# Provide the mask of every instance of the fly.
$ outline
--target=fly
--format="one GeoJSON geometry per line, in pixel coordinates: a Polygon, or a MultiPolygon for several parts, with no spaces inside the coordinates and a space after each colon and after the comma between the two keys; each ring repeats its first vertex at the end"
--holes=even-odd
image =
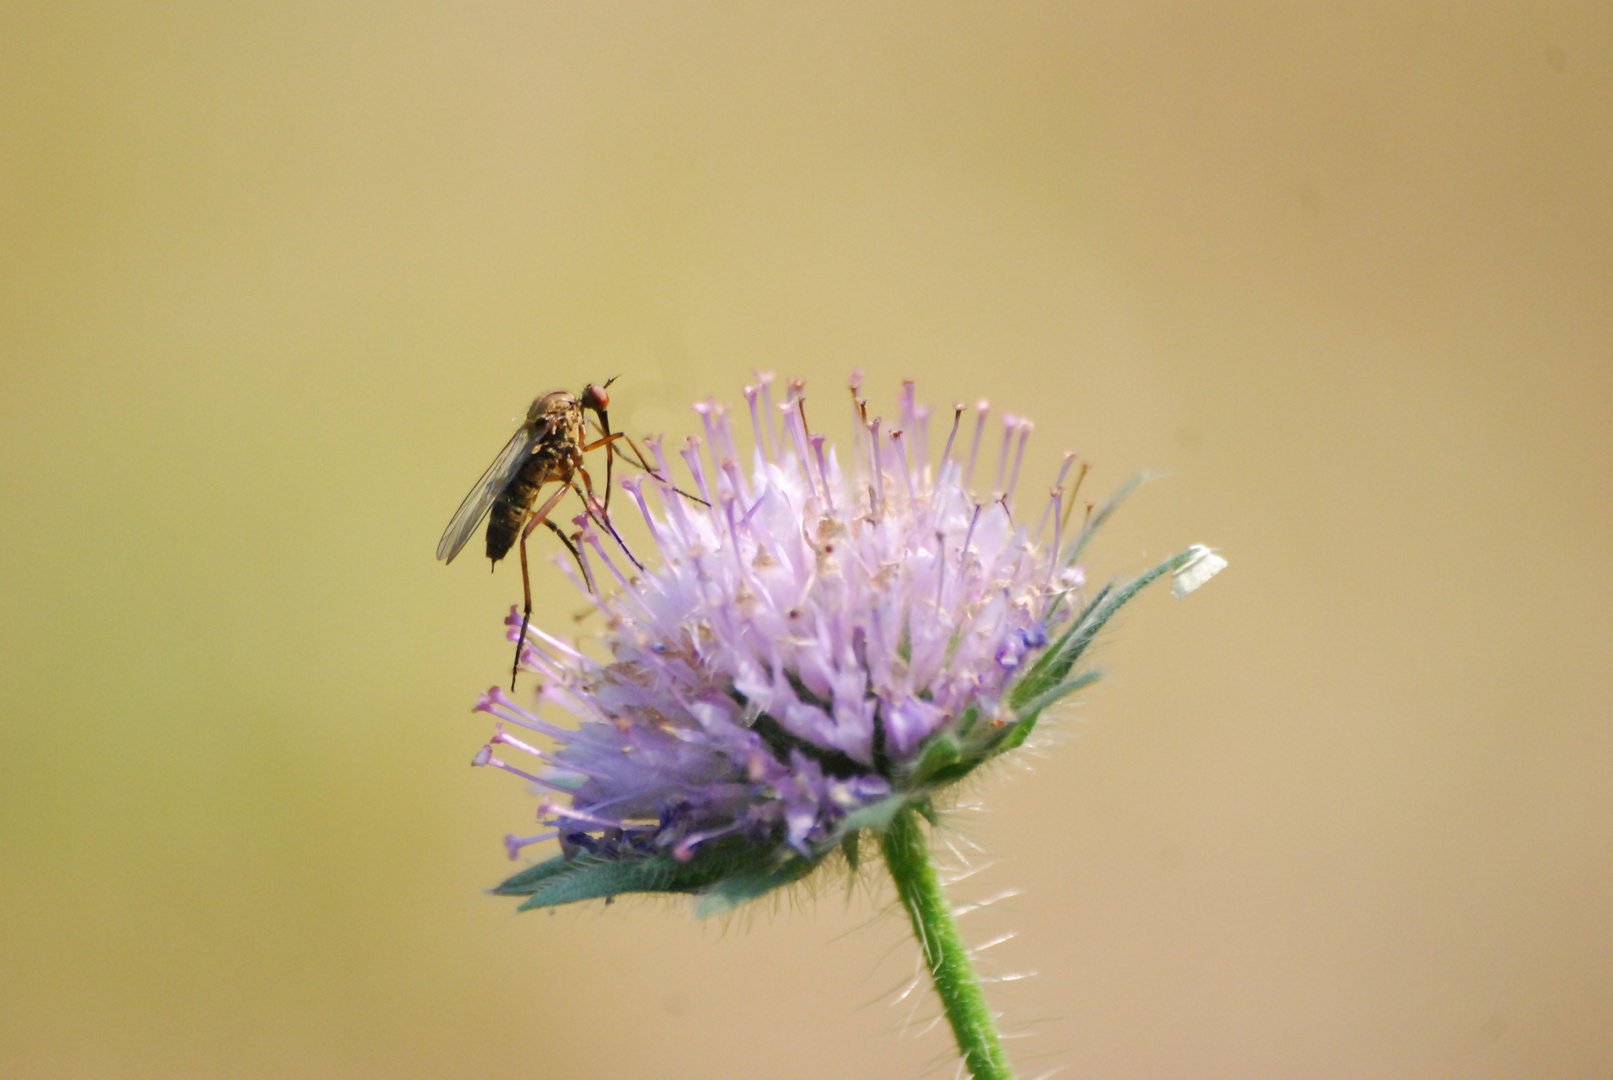
{"type": "MultiPolygon", "coordinates": [[[[519,540],[525,606],[512,677],[513,690],[532,607],[525,539],[541,524],[554,532],[576,560],[591,591],[594,586],[574,541],[548,517],[568,490],[583,500],[586,514],[622,543],[607,516],[615,441],[625,435],[610,433],[607,389],[614,378],[603,385],[589,384],[579,395],[557,389],[534,399],[525,420],[463,500],[438,542],[437,559],[450,563],[462,550],[485,516],[488,520],[485,550],[494,567],[519,540]],[[607,452],[605,502],[598,501],[582,455],[603,446],[607,452]],[[595,412],[601,436],[589,442],[585,413],[595,412]],[[552,482],[559,486],[539,504],[538,499],[542,488],[552,482]]],[[[643,569],[623,543],[622,548],[636,568],[643,569]]],[[[640,465],[653,474],[634,446],[640,465]]]]}

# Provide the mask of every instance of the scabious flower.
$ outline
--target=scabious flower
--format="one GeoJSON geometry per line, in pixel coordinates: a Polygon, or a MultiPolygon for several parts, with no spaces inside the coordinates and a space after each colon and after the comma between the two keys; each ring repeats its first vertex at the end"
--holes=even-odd
{"type": "Polygon", "coordinates": [[[722,910],[803,877],[838,849],[856,865],[859,836],[917,812],[930,816],[938,792],[1026,739],[1044,708],[1097,677],[1073,672],[1084,649],[1112,613],[1152,579],[1187,567],[1194,588],[1225,563],[1198,546],[1129,583],[1088,594],[1078,556],[1117,498],[1068,535],[1072,455],[1067,455],[1047,498],[1018,517],[1013,499],[1032,423],[1009,415],[988,434],[989,405],[954,409],[938,456],[930,450],[930,413],[905,383],[895,424],[870,417],[853,376],[854,440],[842,455],[809,427],[801,382],[792,382],[776,405],[769,377],[745,389],[754,449],[744,470],[728,410],[713,400],[697,405],[707,435],[676,450],[690,480],[677,480],[660,440],[645,440],[657,470],[621,481],[656,550],[631,558],[580,518],[582,562],[593,584],[614,579],[614,592],[588,591],[605,618],[602,659],[536,626],[529,628],[521,665],[537,678],[536,702],[572,712],[576,726],[557,725],[494,688],[476,706],[498,719],[492,741],[474,760],[522,775],[544,791],[542,832],[506,840],[512,860],[531,844],[558,838],[562,853],[509,878],[496,892],[527,897],[523,909],[632,892],[696,893],[701,913],[722,910]],[[553,747],[531,746],[528,733],[545,736],[553,747]]]}

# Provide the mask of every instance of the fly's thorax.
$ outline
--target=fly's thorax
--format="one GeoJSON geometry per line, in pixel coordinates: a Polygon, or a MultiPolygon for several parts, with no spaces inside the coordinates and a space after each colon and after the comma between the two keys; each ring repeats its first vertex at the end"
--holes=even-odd
{"type": "Polygon", "coordinates": [[[556,419],[564,419],[573,414],[580,414],[577,396],[565,390],[555,390],[540,396],[533,401],[529,409],[527,420],[529,424],[544,421],[551,421],[551,429],[555,426],[552,421],[556,419]]]}

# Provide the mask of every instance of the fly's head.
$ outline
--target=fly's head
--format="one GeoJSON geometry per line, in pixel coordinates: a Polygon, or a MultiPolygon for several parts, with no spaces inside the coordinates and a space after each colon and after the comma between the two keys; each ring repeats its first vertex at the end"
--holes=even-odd
{"type": "Polygon", "coordinates": [[[609,402],[608,388],[617,378],[613,376],[602,385],[590,384],[585,387],[580,398],[581,409],[594,411],[597,415],[603,432],[608,435],[610,430],[607,411],[609,402]]]}

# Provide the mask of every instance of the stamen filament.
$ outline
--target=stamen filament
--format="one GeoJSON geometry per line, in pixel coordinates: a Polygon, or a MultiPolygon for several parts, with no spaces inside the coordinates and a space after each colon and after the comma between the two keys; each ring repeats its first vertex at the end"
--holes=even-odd
{"type": "Polygon", "coordinates": [[[944,470],[950,459],[951,452],[965,406],[961,403],[956,403],[954,407],[954,421],[938,466],[937,476],[938,482],[944,480],[944,470]]]}
{"type": "Polygon", "coordinates": [[[966,490],[970,489],[978,452],[990,406],[988,400],[982,399],[977,404],[977,424],[972,442],[967,466],[963,475],[961,486],[966,490]]]}
{"type": "Polygon", "coordinates": [[[762,406],[761,413],[766,440],[766,455],[768,460],[776,462],[778,458],[777,441],[773,423],[773,406],[771,396],[771,386],[775,378],[772,372],[762,373],[758,372],[757,377],[761,393],[762,406]]]}
{"type": "Polygon", "coordinates": [[[1003,482],[1006,470],[1011,441],[1019,422],[1018,418],[1010,414],[1004,414],[1004,428],[1003,441],[999,457],[999,463],[994,486],[992,490],[994,501],[1003,497],[1004,491],[1003,482]]]}
{"type": "Polygon", "coordinates": [[[1034,425],[1027,419],[1022,419],[1019,425],[1020,437],[1012,470],[1004,497],[1005,502],[1011,506],[1023,457],[1027,443],[1034,425]]]}

